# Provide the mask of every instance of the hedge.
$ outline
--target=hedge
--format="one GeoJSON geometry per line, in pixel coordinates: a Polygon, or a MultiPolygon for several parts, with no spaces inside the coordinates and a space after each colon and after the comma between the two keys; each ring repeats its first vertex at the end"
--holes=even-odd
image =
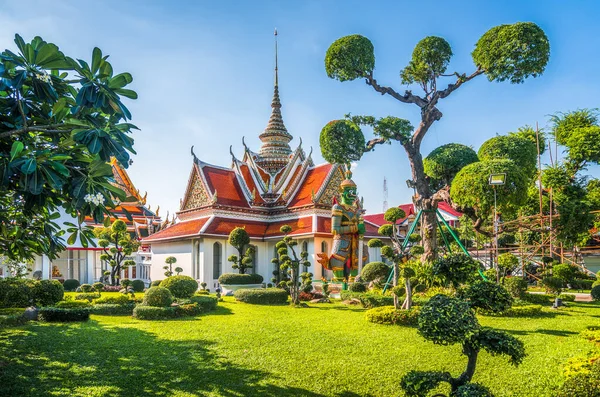
{"type": "Polygon", "coordinates": [[[39,308],[38,317],[39,321],[52,322],[60,322],[83,321],[88,321],[90,314],[90,308],[67,308],[45,307],[39,308]]]}
{"type": "Polygon", "coordinates": [[[150,286],[152,287],[159,286],[161,284],[162,280],[155,280],[151,282],[150,286]]]}
{"type": "Polygon", "coordinates": [[[75,296],[75,300],[86,300],[89,302],[90,302],[95,299],[100,298],[100,294],[98,293],[80,293],[76,295],[75,296]]]}
{"type": "Polygon", "coordinates": [[[202,309],[204,313],[205,312],[212,311],[216,309],[218,304],[218,300],[217,298],[213,296],[200,295],[196,295],[188,299],[193,303],[194,303],[198,304],[202,309]]]}
{"type": "Polygon", "coordinates": [[[505,311],[500,313],[486,312],[477,312],[480,314],[488,316],[505,317],[535,317],[540,316],[544,314],[542,310],[543,306],[538,304],[536,305],[532,305],[514,306],[509,309],[505,311]]]}
{"type": "Polygon", "coordinates": [[[0,308],[17,307],[26,307],[31,305],[48,306],[53,305],[63,299],[64,295],[64,289],[58,280],[49,280],[11,279],[0,279],[0,308]]]}
{"type": "Polygon", "coordinates": [[[133,317],[143,320],[152,320],[165,319],[176,318],[177,314],[174,307],[160,307],[141,305],[137,305],[133,310],[133,317]]]}
{"type": "Polygon", "coordinates": [[[258,274],[244,274],[226,273],[221,275],[218,279],[220,284],[229,285],[237,285],[258,284],[262,284],[263,280],[262,276],[258,274]]]}
{"type": "Polygon", "coordinates": [[[8,315],[0,315],[0,327],[10,327],[22,325],[26,323],[27,323],[28,319],[22,314],[10,314],[8,315]]]}
{"type": "Polygon", "coordinates": [[[236,300],[246,303],[255,304],[283,304],[287,303],[288,297],[287,291],[277,288],[271,288],[267,289],[240,289],[234,292],[234,296],[236,300]]]}
{"type": "Polygon", "coordinates": [[[503,284],[506,289],[511,295],[514,298],[522,298],[524,294],[526,294],[528,284],[526,280],[521,277],[508,277],[503,279],[503,284]]]}
{"type": "Polygon", "coordinates": [[[558,296],[558,298],[566,302],[574,302],[575,300],[575,295],[573,294],[562,294],[558,296]]]}
{"type": "Polygon", "coordinates": [[[132,315],[135,306],[134,302],[130,301],[132,303],[124,304],[96,304],[91,307],[91,313],[97,315],[132,315]]]}
{"type": "Polygon", "coordinates": [[[145,284],[143,280],[138,279],[134,279],[131,283],[131,287],[133,288],[134,292],[143,292],[145,288],[145,284]]]}
{"type": "Polygon", "coordinates": [[[547,305],[551,304],[554,300],[556,296],[549,294],[536,294],[526,293],[521,299],[524,301],[535,304],[547,305]]]}
{"type": "Polygon", "coordinates": [[[573,279],[569,284],[571,287],[571,289],[575,289],[580,290],[589,289],[593,288],[594,284],[600,285],[600,283],[596,281],[592,280],[584,279],[573,279]]]}
{"type": "Polygon", "coordinates": [[[60,308],[66,308],[64,309],[71,308],[88,308],[92,306],[89,302],[82,300],[67,300],[69,301],[64,301],[58,302],[55,306],[55,307],[60,308]]]}
{"type": "Polygon", "coordinates": [[[192,296],[198,289],[198,282],[191,277],[182,275],[177,275],[169,277],[162,281],[160,286],[168,289],[175,298],[188,298],[192,296]]]}
{"type": "Polygon", "coordinates": [[[126,295],[116,295],[114,296],[104,296],[97,299],[95,299],[93,303],[96,305],[101,304],[129,304],[134,302],[126,295]]]}
{"type": "Polygon", "coordinates": [[[381,324],[397,325],[416,326],[418,323],[419,308],[413,308],[410,310],[397,310],[393,307],[387,306],[379,307],[373,308],[367,311],[366,314],[367,321],[374,323],[381,324]]]}
{"type": "Polygon", "coordinates": [[[393,296],[389,295],[382,295],[370,293],[358,293],[346,291],[341,291],[340,296],[342,300],[358,299],[361,303],[364,308],[371,308],[383,306],[393,306],[393,296]]]}
{"type": "Polygon", "coordinates": [[[591,296],[593,301],[600,301],[600,285],[597,285],[591,289],[591,296]]]}

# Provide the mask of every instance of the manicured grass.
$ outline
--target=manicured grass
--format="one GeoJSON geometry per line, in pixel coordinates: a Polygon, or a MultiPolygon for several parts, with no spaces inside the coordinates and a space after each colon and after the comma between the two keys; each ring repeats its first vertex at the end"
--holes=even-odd
{"type": "MultiPolygon", "coordinates": [[[[0,331],[0,395],[12,396],[259,396],[402,396],[398,383],[401,376],[410,370],[447,370],[456,375],[464,369],[466,361],[458,346],[437,346],[421,338],[413,328],[372,324],[365,321],[365,310],[338,304],[317,304],[308,308],[250,305],[228,299],[213,313],[194,318],[163,321],[140,321],[129,317],[93,316],[91,322],[76,324],[48,324],[36,323],[0,331]]],[[[519,368],[509,365],[504,358],[482,353],[474,380],[491,388],[497,396],[549,396],[562,381],[561,366],[568,358],[587,354],[595,346],[578,334],[589,326],[599,324],[600,305],[575,303],[559,312],[548,312],[547,316],[535,318],[479,317],[481,324],[506,330],[524,341],[528,356],[519,368]]]]}

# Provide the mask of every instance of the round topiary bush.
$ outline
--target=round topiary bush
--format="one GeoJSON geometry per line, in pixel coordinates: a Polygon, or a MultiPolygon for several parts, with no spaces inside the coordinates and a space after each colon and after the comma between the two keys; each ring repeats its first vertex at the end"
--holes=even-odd
{"type": "Polygon", "coordinates": [[[104,287],[104,284],[100,282],[97,282],[92,285],[93,289],[97,292],[99,292],[103,291],[104,287]]]}
{"type": "Polygon", "coordinates": [[[499,313],[508,310],[512,305],[513,299],[505,288],[492,282],[486,281],[478,281],[459,291],[458,297],[468,302],[472,308],[477,308],[488,312],[499,313]]]}
{"type": "Polygon", "coordinates": [[[62,300],[64,296],[64,288],[62,284],[57,280],[41,280],[34,283],[32,292],[34,304],[41,306],[51,306],[62,300]]]}
{"type": "Polygon", "coordinates": [[[348,288],[350,292],[359,292],[357,293],[366,292],[367,290],[367,286],[365,283],[359,282],[355,282],[351,284],[350,284],[348,288]]]}
{"type": "Polygon", "coordinates": [[[163,280],[156,280],[152,281],[150,285],[151,287],[155,287],[160,286],[160,285],[163,280]]]}
{"type": "Polygon", "coordinates": [[[504,279],[503,284],[506,289],[510,294],[513,298],[517,298],[521,299],[525,294],[527,290],[527,281],[521,277],[508,277],[504,279]]]}
{"type": "Polygon", "coordinates": [[[188,298],[194,295],[194,294],[198,289],[198,285],[197,281],[188,276],[178,275],[169,277],[162,281],[161,286],[168,289],[172,294],[175,298],[188,298]]]}
{"type": "Polygon", "coordinates": [[[131,287],[133,288],[134,292],[143,292],[145,288],[145,282],[139,279],[136,279],[132,281],[131,287]]]}
{"type": "Polygon", "coordinates": [[[362,280],[369,282],[387,278],[389,276],[391,268],[382,262],[372,262],[365,265],[362,270],[360,275],[362,280]]]}
{"type": "Polygon", "coordinates": [[[80,286],[80,282],[78,280],[74,279],[68,279],[64,281],[63,286],[65,291],[74,291],[80,286]]]}
{"type": "Polygon", "coordinates": [[[479,325],[474,312],[470,307],[469,303],[459,299],[440,294],[433,297],[422,307],[418,319],[418,329],[420,334],[427,339],[437,344],[448,345],[458,343],[463,343],[467,337],[478,329],[479,325]]]}
{"type": "Polygon", "coordinates": [[[218,280],[220,284],[227,285],[237,285],[260,284],[263,282],[263,277],[258,274],[245,274],[225,273],[220,276],[218,280]]]}
{"type": "Polygon", "coordinates": [[[147,290],[144,296],[143,304],[147,306],[160,307],[165,307],[170,306],[173,301],[173,296],[168,288],[160,287],[152,287],[147,290]]]}
{"type": "Polygon", "coordinates": [[[600,285],[597,285],[591,289],[591,294],[592,300],[596,301],[600,301],[600,285]]]}
{"type": "Polygon", "coordinates": [[[88,284],[83,284],[80,286],[81,292],[85,293],[89,293],[93,291],[93,289],[92,285],[88,284]]]}
{"type": "Polygon", "coordinates": [[[238,289],[234,294],[236,300],[247,303],[254,304],[283,304],[287,303],[288,297],[289,295],[287,291],[277,288],[273,288],[269,289],[238,289]]]}

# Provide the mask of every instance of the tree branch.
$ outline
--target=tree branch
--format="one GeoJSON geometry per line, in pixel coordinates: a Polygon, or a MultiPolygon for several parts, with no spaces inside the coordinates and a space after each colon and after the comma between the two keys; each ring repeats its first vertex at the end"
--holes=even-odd
{"type": "Polygon", "coordinates": [[[22,118],[24,128],[27,128],[27,119],[24,112],[21,101],[20,96],[19,90],[18,89],[15,91],[16,95],[17,105],[22,118]]]}
{"type": "Polygon", "coordinates": [[[373,138],[367,142],[364,152],[368,152],[373,150],[376,145],[383,144],[387,142],[387,140],[383,138],[373,138]]]}
{"type": "Polygon", "coordinates": [[[0,139],[10,137],[14,135],[18,135],[29,132],[41,132],[54,133],[69,132],[73,130],[73,128],[66,129],[60,130],[62,129],[54,129],[65,125],[63,124],[48,124],[50,125],[45,125],[26,127],[18,129],[11,130],[0,133],[0,139]]]}
{"type": "Polygon", "coordinates": [[[456,77],[457,75],[457,80],[454,84],[449,84],[447,88],[443,90],[436,92],[433,96],[431,102],[435,105],[439,99],[444,98],[448,96],[457,89],[463,84],[467,82],[484,73],[484,69],[478,68],[477,70],[467,77],[465,74],[461,75],[455,72],[456,77]]]}
{"type": "Polygon", "coordinates": [[[373,77],[372,73],[369,73],[366,77],[366,84],[372,86],[375,90],[383,95],[387,94],[391,96],[397,100],[404,103],[413,103],[422,108],[428,106],[428,101],[425,99],[411,93],[411,91],[406,90],[404,95],[400,94],[390,87],[380,86],[377,82],[373,77]]]}

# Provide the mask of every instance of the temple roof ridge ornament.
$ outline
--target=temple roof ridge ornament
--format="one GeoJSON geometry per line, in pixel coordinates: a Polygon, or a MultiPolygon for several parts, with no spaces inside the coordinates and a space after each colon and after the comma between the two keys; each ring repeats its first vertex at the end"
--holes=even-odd
{"type": "Polygon", "coordinates": [[[267,126],[263,132],[259,135],[262,145],[259,151],[259,156],[256,160],[257,164],[267,171],[269,174],[274,175],[280,170],[287,165],[292,151],[288,143],[294,138],[287,130],[284,124],[281,113],[281,103],[279,95],[278,80],[277,34],[277,30],[275,30],[275,78],[273,99],[271,105],[272,111],[267,126]]]}

